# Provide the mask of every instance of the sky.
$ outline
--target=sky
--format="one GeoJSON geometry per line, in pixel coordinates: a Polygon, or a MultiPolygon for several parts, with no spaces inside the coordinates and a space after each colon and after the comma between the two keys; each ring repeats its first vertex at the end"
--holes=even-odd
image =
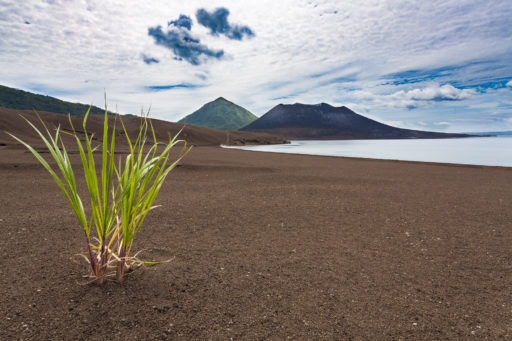
{"type": "Polygon", "coordinates": [[[198,109],[204,104],[221,96],[260,116],[276,105],[297,103],[314,104],[324,102],[336,106],[347,106],[358,113],[381,122],[405,128],[453,132],[512,130],[512,1],[420,0],[393,1],[295,0],[172,1],[40,0],[0,0],[0,84],[76,102],[103,106],[106,91],[108,108],[123,114],[135,114],[150,108],[150,117],[172,121],[176,121],[198,109]]]}

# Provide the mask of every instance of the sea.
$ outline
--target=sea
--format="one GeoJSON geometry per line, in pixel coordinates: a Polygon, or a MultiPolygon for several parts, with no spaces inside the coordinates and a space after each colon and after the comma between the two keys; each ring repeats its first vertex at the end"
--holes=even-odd
{"type": "Polygon", "coordinates": [[[398,160],[444,163],[476,165],[512,167],[512,135],[503,136],[438,139],[408,139],[386,140],[339,140],[317,141],[293,140],[290,144],[241,146],[235,146],[223,147],[263,152],[285,153],[315,155],[364,158],[398,160]]]}

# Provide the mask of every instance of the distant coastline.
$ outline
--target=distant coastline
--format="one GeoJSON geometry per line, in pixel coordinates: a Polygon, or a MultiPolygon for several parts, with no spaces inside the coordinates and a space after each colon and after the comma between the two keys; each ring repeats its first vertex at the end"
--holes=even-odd
{"type": "Polygon", "coordinates": [[[281,145],[239,146],[224,146],[222,147],[255,151],[294,154],[375,159],[421,162],[427,162],[483,166],[512,167],[512,153],[507,152],[512,149],[512,135],[502,135],[498,136],[476,136],[464,138],[434,139],[356,140],[292,140],[290,145],[281,145]]]}
{"type": "Polygon", "coordinates": [[[500,136],[512,136],[512,131],[490,131],[488,132],[465,132],[464,134],[474,135],[479,136],[491,137],[500,136]]]}

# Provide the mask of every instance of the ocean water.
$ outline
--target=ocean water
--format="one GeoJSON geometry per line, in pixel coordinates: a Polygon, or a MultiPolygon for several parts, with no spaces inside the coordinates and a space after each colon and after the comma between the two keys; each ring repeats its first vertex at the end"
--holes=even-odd
{"type": "Polygon", "coordinates": [[[464,138],[438,139],[377,140],[340,140],[318,141],[293,141],[289,144],[283,145],[266,145],[233,147],[229,148],[266,152],[289,153],[315,155],[399,160],[462,164],[512,167],[512,136],[500,136],[498,137],[486,137],[464,138]]]}

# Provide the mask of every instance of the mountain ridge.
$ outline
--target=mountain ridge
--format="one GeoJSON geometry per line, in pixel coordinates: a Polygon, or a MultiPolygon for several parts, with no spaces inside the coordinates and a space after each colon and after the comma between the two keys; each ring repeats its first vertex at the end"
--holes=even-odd
{"type": "Polygon", "coordinates": [[[54,97],[38,94],[23,90],[0,85],[0,107],[11,109],[43,111],[56,113],[76,115],[83,115],[90,107],[90,114],[104,114],[105,110],[98,107],[80,103],[75,103],[64,101],[54,97]]]}
{"type": "Polygon", "coordinates": [[[445,133],[414,130],[399,128],[384,124],[356,113],[345,106],[335,107],[327,103],[311,104],[294,103],[296,104],[279,104],[255,121],[240,129],[242,131],[264,132],[290,139],[330,140],[335,139],[395,139],[428,138],[467,137],[471,135],[463,134],[445,133]]]}

